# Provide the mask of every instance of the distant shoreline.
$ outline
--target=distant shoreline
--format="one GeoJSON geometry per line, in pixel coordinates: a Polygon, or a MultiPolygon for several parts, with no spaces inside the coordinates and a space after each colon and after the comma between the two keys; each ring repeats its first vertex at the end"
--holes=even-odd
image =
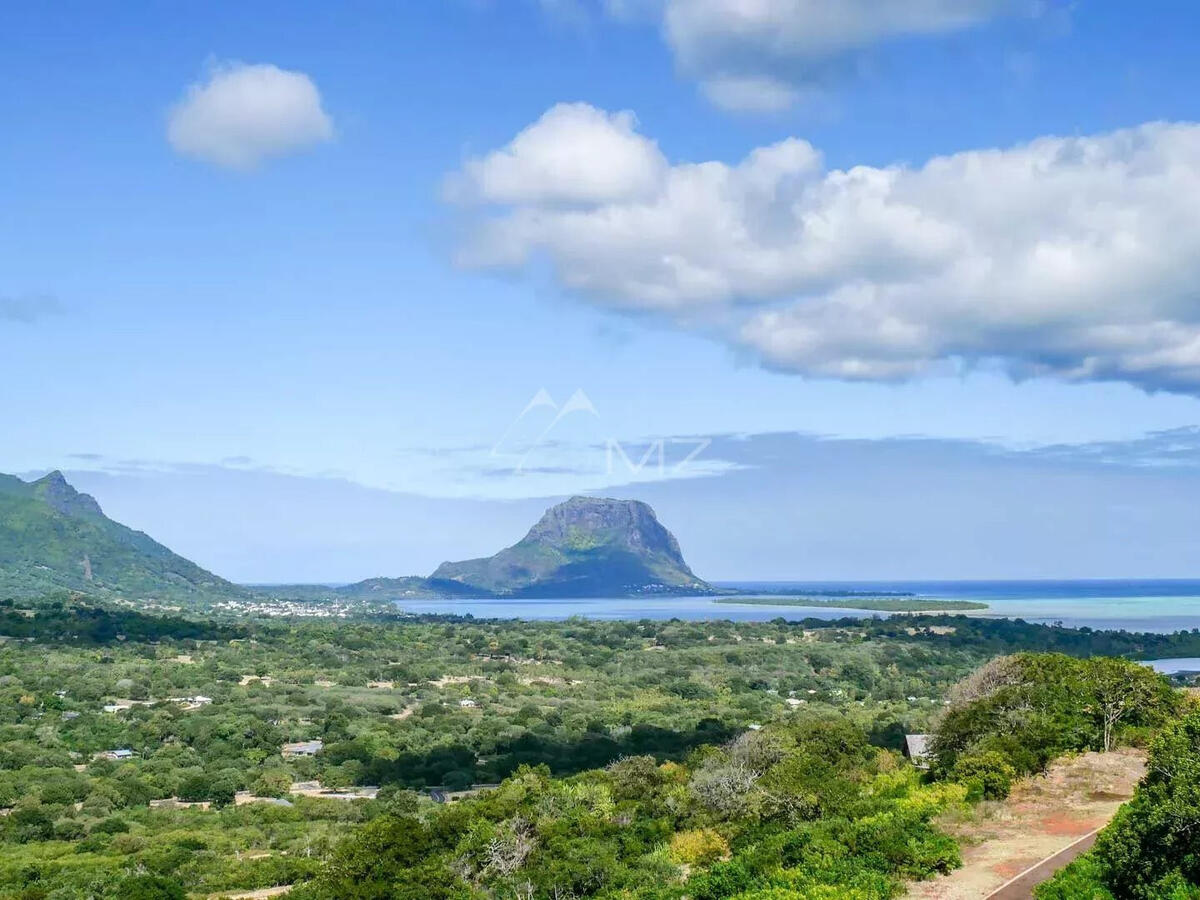
{"type": "Polygon", "coordinates": [[[778,596],[721,597],[712,601],[719,604],[762,606],[787,606],[821,608],[836,608],[888,612],[921,612],[976,611],[989,609],[988,604],[974,601],[925,599],[916,597],[897,597],[893,596],[873,597],[844,596],[834,599],[797,596],[784,597],[778,596]]]}

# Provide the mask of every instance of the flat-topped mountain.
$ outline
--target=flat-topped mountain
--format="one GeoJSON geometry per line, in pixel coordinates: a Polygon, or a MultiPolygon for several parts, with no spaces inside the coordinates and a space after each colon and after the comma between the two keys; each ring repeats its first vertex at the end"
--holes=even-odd
{"type": "Polygon", "coordinates": [[[444,563],[432,574],[430,582],[456,583],[495,595],[576,597],[654,593],[706,593],[714,590],[692,572],[684,560],[677,540],[657,519],[653,510],[643,502],[576,496],[549,509],[520,542],[487,558],[444,563]]]}
{"type": "Polygon", "coordinates": [[[96,595],[137,599],[182,600],[242,596],[247,592],[169,550],[146,535],[107,518],[93,497],[76,491],[58,471],[29,483],[13,476],[0,474],[0,598],[32,597],[56,590],[74,590],[96,595]]]}

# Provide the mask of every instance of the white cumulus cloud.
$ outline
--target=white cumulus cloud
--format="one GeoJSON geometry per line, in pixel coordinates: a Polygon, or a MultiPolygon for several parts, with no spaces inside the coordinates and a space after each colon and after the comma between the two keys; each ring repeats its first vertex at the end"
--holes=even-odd
{"type": "Polygon", "coordinates": [[[588,203],[633,199],[653,194],[668,164],[653,142],[635,132],[636,120],[631,112],[609,114],[584,103],[554,105],[536,122],[524,129],[504,148],[467,162],[460,177],[449,178],[446,192],[451,199],[477,199],[495,203],[588,203]]]}
{"type": "MultiPolygon", "coordinates": [[[[682,74],[698,81],[705,96],[724,109],[770,113],[787,107],[809,94],[855,55],[875,45],[911,36],[928,36],[959,31],[1005,15],[1038,13],[1043,7],[1041,0],[594,0],[600,9],[616,20],[657,22],[682,74]]],[[[543,0],[544,6],[557,8],[560,4],[543,0]]]]}
{"type": "Polygon", "coordinates": [[[331,139],[334,133],[332,120],[324,110],[318,88],[306,74],[282,69],[270,64],[223,63],[213,66],[205,81],[192,84],[168,113],[167,139],[178,153],[229,168],[250,171],[266,158],[288,154],[331,139]]]}
{"type": "Polygon", "coordinates": [[[459,256],[463,265],[512,269],[540,259],[549,262],[564,287],[599,304],[659,314],[685,328],[702,329],[778,368],[814,376],[876,380],[906,379],[946,366],[999,365],[1017,377],[1044,375],[1070,380],[1121,380],[1144,388],[1200,392],[1200,124],[1156,123],[1088,137],[1047,137],[1011,148],[970,151],[932,159],[923,165],[827,169],[813,146],[797,138],[754,150],[743,161],[659,164],[657,147],[631,131],[632,119],[572,108],[583,126],[577,143],[567,131],[553,132],[558,146],[640,145],[655,164],[628,168],[638,175],[615,177],[603,154],[582,154],[569,164],[551,167],[543,185],[536,184],[537,166],[517,167],[523,176],[498,187],[487,179],[494,154],[469,161],[455,177],[461,195],[481,198],[459,256]],[[570,186],[567,171],[587,187],[570,186]]]}

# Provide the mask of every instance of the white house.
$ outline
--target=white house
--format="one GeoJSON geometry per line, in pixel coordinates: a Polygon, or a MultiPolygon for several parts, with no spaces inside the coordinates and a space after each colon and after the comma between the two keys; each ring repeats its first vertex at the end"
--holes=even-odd
{"type": "Polygon", "coordinates": [[[212,698],[202,695],[184,697],[174,697],[168,698],[169,702],[180,704],[186,710],[191,710],[213,703],[212,698]]]}
{"type": "Polygon", "coordinates": [[[120,749],[113,749],[99,752],[93,755],[93,759],[104,759],[116,761],[121,761],[133,758],[133,753],[132,749],[122,748],[120,749]]]}
{"type": "Polygon", "coordinates": [[[281,753],[285,758],[304,757],[311,757],[316,755],[323,750],[323,741],[319,740],[309,740],[311,741],[298,742],[285,744],[281,749],[281,753]]]}

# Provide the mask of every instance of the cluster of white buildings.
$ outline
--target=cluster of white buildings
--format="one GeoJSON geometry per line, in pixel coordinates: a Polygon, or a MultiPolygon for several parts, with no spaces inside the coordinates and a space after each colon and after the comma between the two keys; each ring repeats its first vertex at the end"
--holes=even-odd
{"type": "Polygon", "coordinates": [[[214,603],[214,610],[242,615],[248,614],[274,617],[345,618],[362,605],[325,599],[319,603],[310,603],[288,600],[264,600],[253,601],[225,600],[214,603]]]}

